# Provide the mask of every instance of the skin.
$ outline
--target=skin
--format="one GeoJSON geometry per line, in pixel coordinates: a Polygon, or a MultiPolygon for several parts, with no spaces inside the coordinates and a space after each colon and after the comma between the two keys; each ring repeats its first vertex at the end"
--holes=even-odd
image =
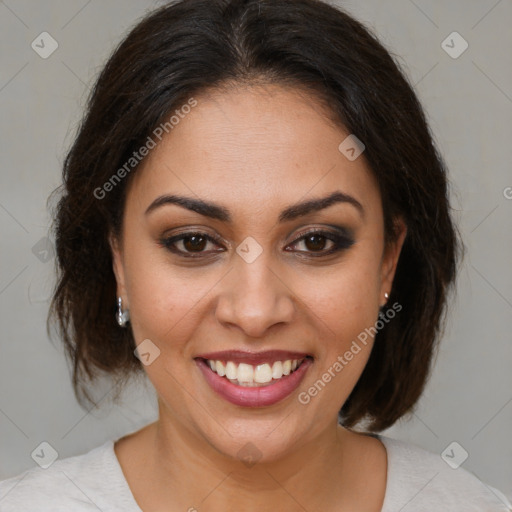
{"type": "MultiPolygon", "coordinates": [[[[387,463],[385,448],[379,440],[338,426],[337,413],[357,382],[367,362],[373,339],[305,406],[298,401],[298,394],[316,383],[365,328],[373,326],[391,286],[406,230],[401,220],[398,240],[385,248],[382,204],[377,184],[363,155],[351,162],[337,148],[349,133],[332,122],[318,100],[297,90],[273,85],[218,90],[196,96],[198,103],[151,152],[129,182],[121,240],[111,239],[114,269],[124,308],[129,307],[136,344],[148,338],[160,349],[160,356],[144,369],[158,394],[159,420],[115,443],[115,452],[135,498],[142,510],[274,510],[381,511],[385,491],[387,463]],[[253,351],[284,349],[310,353],[315,358],[298,390],[277,404],[261,408],[237,407],[212,391],[192,358],[202,353],[230,349],[253,351]],[[232,212],[232,226],[175,205],[165,205],[145,215],[146,208],[163,193],[184,195],[218,203],[232,212]],[[339,190],[357,199],[364,208],[364,216],[350,203],[340,203],[280,225],[278,214],[291,204],[328,195],[339,190]],[[161,237],[194,230],[221,237],[222,243],[206,242],[198,259],[180,257],[158,243],[161,237]],[[334,247],[327,238],[320,248],[299,238],[316,226],[332,232],[331,224],[352,230],[355,244],[330,256],[314,257],[334,247]],[[237,246],[250,235],[264,250],[250,265],[235,252],[237,246]],[[255,446],[261,459],[249,468],[236,455],[248,442],[255,446]]],[[[181,240],[175,247],[186,252],[195,250],[181,240]]]]}

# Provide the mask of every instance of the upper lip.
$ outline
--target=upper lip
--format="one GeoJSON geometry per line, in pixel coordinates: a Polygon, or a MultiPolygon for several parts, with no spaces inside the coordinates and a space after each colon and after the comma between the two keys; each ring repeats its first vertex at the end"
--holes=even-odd
{"type": "Polygon", "coordinates": [[[281,350],[272,350],[257,352],[250,352],[238,350],[228,350],[226,351],[222,351],[206,353],[196,356],[196,358],[225,361],[231,361],[238,364],[243,363],[254,365],[265,363],[272,363],[279,361],[302,359],[306,357],[312,357],[311,354],[298,352],[281,350]]]}

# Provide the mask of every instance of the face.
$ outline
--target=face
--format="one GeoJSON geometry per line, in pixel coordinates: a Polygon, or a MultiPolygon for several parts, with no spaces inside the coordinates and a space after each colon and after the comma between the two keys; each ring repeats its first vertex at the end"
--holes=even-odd
{"type": "Polygon", "coordinates": [[[159,396],[160,420],[209,449],[234,457],[249,442],[256,446],[263,461],[276,459],[303,446],[337,423],[337,414],[365,368],[373,343],[371,336],[355,350],[353,343],[364,330],[375,325],[385,292],[389,292],[406,228],[395,243],[385,248],[382,205],[377,184],[363,155],[351,161],[337,147],[350,134],[330,121],[314,98],[275,85],[219,91],[196,97],[197,105],[179,120],[133,175],[127,192],[121,241],[111,240],[119,296],[130,310],[131,324],[137,345],[144,342],[151,363],[144,367],[159,396]]]}

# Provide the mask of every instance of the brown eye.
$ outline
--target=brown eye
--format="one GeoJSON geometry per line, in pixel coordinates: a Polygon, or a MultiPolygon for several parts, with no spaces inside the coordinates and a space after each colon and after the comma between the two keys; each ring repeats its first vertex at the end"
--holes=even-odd
{"type": "Polygon", "coordinates": [[[183,237],[183,244],[184,248],[188,251],[195,252],[201,252],[205,247],[207,243],[207,239],[199,235],[192,235],[194,236],[183,237]]]}
{"type": "Polygon", "coordinates": [[[324,249],[326,244],[327,239],[324,236],[316,234],[306,236],[304,238],[305,246],[312,251],[320,251],[324,249]]]}
{"type": "Polygon", "coordinates": [[[205,233],[195,232],[189,232],[166,238],[161,239],[159,243],[170,251],[184,257],[197,257],[224,250],[221,249],[206,251],[208,244],[217,245],[221,243],[213,237],[205,233]]]}
{"type": "Polygon", "coordinates": [[[297,249],[296,252],[303,253],[307,256],[318,257],[325,256],[347,249],[353,245],[356,241],[348,234],[341,234],[320,230],[314,230],[303,234],[292,243],[291,247],[303,245],[305,249],[297,249]]]}

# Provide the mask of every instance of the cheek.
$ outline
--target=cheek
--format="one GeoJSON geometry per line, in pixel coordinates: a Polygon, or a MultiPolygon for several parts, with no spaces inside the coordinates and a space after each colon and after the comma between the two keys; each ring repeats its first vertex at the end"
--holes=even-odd
{"type": "Polygon", "coordinates": [[[163,339],[165,333],[171,332],[180,319],[184,317],[198,299],[199,290],[192,286],[186,284],[180,273],[172,269],[170,263],[165,261],[163,250],[147,247],[150,245],[132,243],[127,245],[125,261],[126,271],[127,292],[129,296],[131,322],[137,344],[142,339],[148,338],[160,345],[159,340],[163,339]]]}
{"type": "Polygon", "coordinates": [[[303,296],[308,298],[307,307],[312,310],[308,317],[316,323],[318,367],[313,379],[302,390],[302,398],[310,400],[315,404],[315,417],[327,419],[334,415],[347,399],[360,377],[369,359],[373,345],[374,326],[378,318],[379,309],[375,283],[377,276],[374,265],[361,263],[356,265],[347,265],[342,271],[339,267],[336,272],[322,280],[316,280],[316,292],[308,294],[306,290],[312,288],[305,286],[303,296]]]}
{"type": "Polygon", "coordinates": [[[175,272],[149,265],[138,270],[132,277],[130,281],[130,312],[133,319],[132,326],[136,335],[136,340],[141,337],[153,339],[159,344],[170,338],[180,340],[179,331],[183,335],[194,319],[194,307],[197,306],[208,289],[207,283],[202,282],[201,285],[197,285],[197,281],[183,278],[175,272]]]}
{"type": "MultiPolygon", "coordinates": [[[[315,377],[315,382],[319,379],[327,384],[320,386],[322,397],[317,403],[322,402],[325,412],[317,414],[331,414],[344,403],[359,379],[366,365],[373,346],[373,328],[378,318],[379,308],[379,261],[377,249],[370,244],[363,244],[339,265],[320,274],[306,273],[297,281],[303,299],[306,304],[310,320],[316,323],[317,338],[318,373],[315,377]]],[[[316,393],[316,388],[310,391],[316,393]]],[[[308,388],[304,391],[309,394],[308,388]]]]}
{"type": "Polygon", "coordinates": [[[356,336],[362,330],[376,321],[379,309],[379,267],[377,258],[370,252],[359,251],[353,253],[346,261],[321,273],[315,272],[308,273],[304,272],[295,282],[294,290],[300,295],[302,300],[315,315],[323,321],[324,329],[331,330],[333,335],[345,342],[349,336],[356,336]]]}

